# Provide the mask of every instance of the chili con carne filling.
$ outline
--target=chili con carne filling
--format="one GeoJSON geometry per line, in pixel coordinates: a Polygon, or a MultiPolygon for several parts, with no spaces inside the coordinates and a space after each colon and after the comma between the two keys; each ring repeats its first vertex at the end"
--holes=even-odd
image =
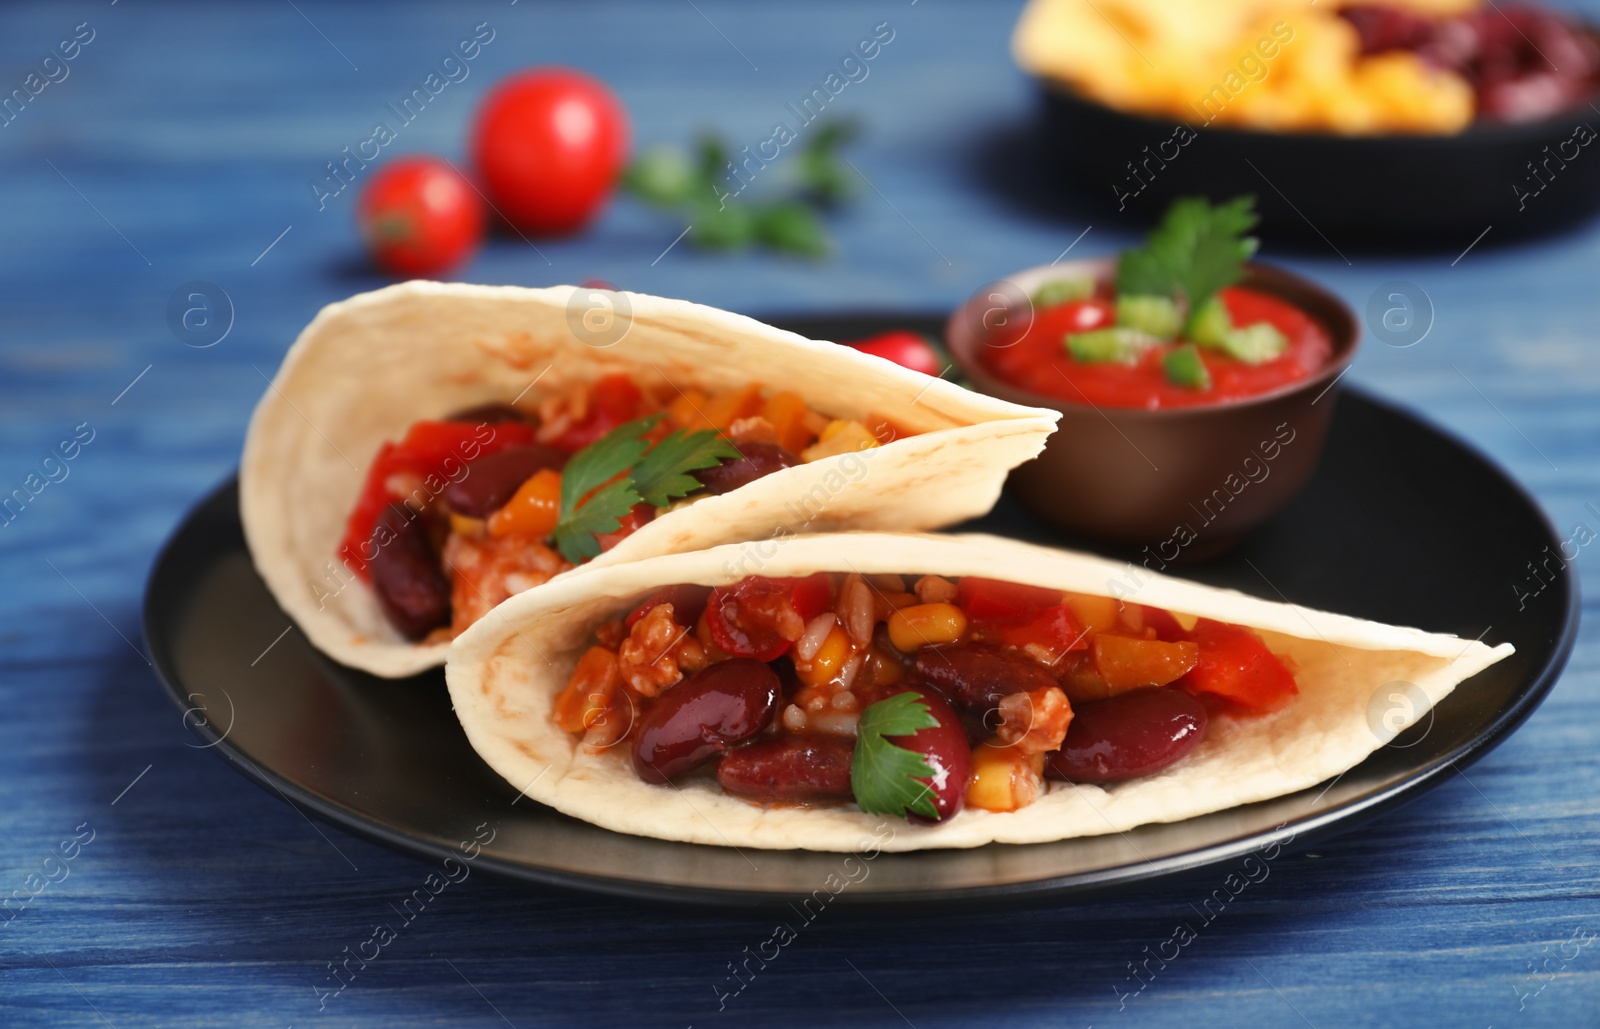
{"type": "Polygon", "coordinates": [[[602,624],[553,704],[555,722],[593,752],[626,745],[636,774],[646,782],[666,783],[710,767],[725,792],[762,804],[855,803],[867,811],[941,822],[967,806],[999,813],[1024,808],[1042,794],[1046,777],[1081,783],[1109,783],[1151,775],[1182,759],[1199,744],[1212,717],[1246,717],[1281,709],[1298,693],[1291,660],[1275,655],[1252,629],[1108,598],[968,576],[818,573],[802,578],[749,577],[715,589],[682,583],[656,591],[624,617],[602,624]]]}
{"type": "Polygon", "coordinates": [[[792,391],[765,392],[758,383],[718,392],[645,389],[620,372],[546,397],[532,405],[488,404],[411,425],[401,440],[383,443],[369,469],[338,550],[339,559],[372,588],[388,621],[407,640],[450,640],[503,600],[607,551],[670,508],[733,490],[786,467],[885,444],[909,432],[878,415],[859,420],[826,417],[792,391]]]}

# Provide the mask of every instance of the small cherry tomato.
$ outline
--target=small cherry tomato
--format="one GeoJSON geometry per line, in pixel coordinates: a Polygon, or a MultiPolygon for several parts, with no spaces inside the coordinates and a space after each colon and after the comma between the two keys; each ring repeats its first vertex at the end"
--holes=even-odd
{"type": "Polygon", "coordinates": [[[596,215],[617,182],[628,151],[629,126],[626,112],[615,95],[597,79],[571,69],[548,67],[526,71],[504,80],[491,91],[479,109],[472,137],[473,160],[488,198],[513,227],[528,234],[566,234],[580,229],[596,215]]]}
{"type": "Polygon", "coordinates": [[[480,198],[472,186],[444,160],[426,156],[411,156],[392,161],[377,171],[365,187],[356,206],[359,231],[376,266],[396,276],[424,276],[447,271],[465,262],[481,244],[484,220],[480,198]]]}
{"type": "Polygon", "coordinates": [[[943,369],[943,363],[938,355],[920,334],[906,330],[891,330],[874,336],[845,343],[850,347],[891,361],[902,366],[927,375],[938,376],[943,369]]]}
{"type": "Polygon", "coordinates": [[[747,657],[762,661],[773,661],[788,651],[804,630],[806,622],[826,609],[831,596],[826,573],[818,573],[803,579],[750,576],[736,583],[714,589],[708,598],[706,612],[709,632],[715,645],[736,657],[747,657]]]}

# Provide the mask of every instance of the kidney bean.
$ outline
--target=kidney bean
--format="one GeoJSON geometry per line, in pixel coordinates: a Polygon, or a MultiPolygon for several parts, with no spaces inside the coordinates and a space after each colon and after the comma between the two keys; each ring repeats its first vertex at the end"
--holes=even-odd
{"type": "Polygon", "coordinates": [[[779,707],[780,687],[777,675],[761,661],[735,658],[706,667],[663,693],[642,719],[633,746],[633,764],[641,780],[660,784],[707,762],[733,745],[757,734],[770,724],[779,707]]]}
{"type": "Polygon", "coordinates": [[[742,442],[735,445],[743,456],[739,459],[727,460],[717,466],[690,473],[713,495],[730,492],[773,472],[801,464],[800,458],[776,444],[764,442],[742,442]]]}
{"type": "Polygon", "coordinates": [[[890,689],[883,694],[884,698],[906,692],[916,693],[939,724],[905,736],[885,737],[889,742],[922,755],[935,772],[931,778],[923,781],[931,785],[933,804],[939,816],[930,820],[918,814],[907,815],[910,820],[920,822],[934,822],[948,820],[961,810],[971,770],[971,749],[963,723],[950,703],[933,689],[890,689]]]}
{"type": "Polygon", "coordinates": [[[436,628],[449,624],[451,615],[450,584],[441,567],[440,559],[425,522],[402,504],[392,502],[377,518],[372,537],[374,555],[369,564],[370,582],[386,618],[395,629],[409,640],[419,640],[436,628]]]}
{"type": "Polygon", "coordinates": [[[1047,755],[1047,771],[1050,776],[1082,783],[1110,783],[1152,774],[1170,765],[1189,753],[1203,739],[1209,718],[1201,700],[1179,690],[1157,687],[1131,690],[1112,697],[1075,706],[1074,717],[1060,750],[1047,755]]]}
{"type": "Polygon", "coordinates": [[[798,803],[835,798],[848,799],[852,798],[851,775],[854,740],[820,732],[767,737],[733,748],[723,755],[717,766],[717,780],[727,792],[765,803],[798,803]]]}
{"type": "Polygon", "coordinates": [[[919,681],[939,689],[961,707],[980,713],[994,709],[1003,697],[1012,693],[1035,690],[1057,685],[1056,680],[1049,670],[1025,654],[984,643],[961,643],[920,648],[913,661],[913,672],[919,681]]]}
{"type": "Polygon", "coordinates": [[[522,485],[537,472],[548,468],[559,470],[564,466],[568,456],[554,448],[536,443],[501,451],[481,457],[466,466],[466,474],[458,481],[449,482],[441,495],[454,511],[475,518],[486,518],[508,502],[522,485]]]}
{"type": "Polygon", "coordinates": [[[473,424],[497,424],[507,422],[516,422],[531,423],[532,419],[526,413],[511,405],[502,403],[486,403],[461,410],[453,413],[443,420],[454,422],[461,422],[473,424]]]}

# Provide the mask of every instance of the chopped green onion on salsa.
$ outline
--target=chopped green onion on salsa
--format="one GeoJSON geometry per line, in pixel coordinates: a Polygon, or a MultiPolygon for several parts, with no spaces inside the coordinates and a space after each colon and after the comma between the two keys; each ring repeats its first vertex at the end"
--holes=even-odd
{"type": "Polygon", "coordinates": [[[1011,384],[1048,396],[1100,406],[1155,409],[1234,401],[1268,393],[1315,376],[1333,357],[1333,339],[1326,326],[1288,300],[1242,282],[1258,241],[1247,234],[1257,222],[1250,197],[1215,206],[1203,200],[1179,200],[1142,247],[1123,253],[1114,274],[1093,282],[1077,275],[1047,282],[1033,291],[1034,316],[1026,326],[1004,326],[992,331],[980,358],[993,373],[1011,384]]]}

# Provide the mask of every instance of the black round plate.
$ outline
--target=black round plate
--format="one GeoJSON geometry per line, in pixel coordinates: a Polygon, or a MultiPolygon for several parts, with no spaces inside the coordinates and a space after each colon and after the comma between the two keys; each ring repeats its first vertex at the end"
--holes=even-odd
{"type": "Polygon", "coordinates": [[[1316,240],[1318,235],[1336,248],[1382,244],[1460,252],[1493,226],[1490,243],[1572,227],[1600,210],[1600,161],[1584,159],[1600,117],[1588,107],[1527,124],[1474,126],[1459,134],[1346,136],[1324,133],[1279,133],[1222,127],[1194,129],[1194,138],[1175,134],[1179,121],[1122,112],[1090,100],[1059,84],[1042,81],[1045,155],[1092,204],[1143,222],[1157,218],[1174,198],[1201,194],[1218,200],[1253,193],[1267,233],[1316,240]]]}
{"type": "MultiPolygon", "coordinates": [[[[1483,457],[1400,411],[1354,391],[1343,395],[1321,467],[1304,495],[1233,554],[1183,573],[1202,581],[1347,614],[1516,645],[1517,653],[1465,683],[1426,720],[1326,787],[1181,822],[1056,843],[881,855],[869,877],[847,892],[852,904],[975,900],[1094,891],[1231,859],[1292,836],[1296,847],[1413,798],[1488,751],[1528,716],[1553,684],[1573,644],[1577,623],[1576,583],[1566,574],[1518,606],[1512,583],[1531,593],[1526,566],[1560,543],[1531,499],[1483,457]]],[[[762,904],[811,893],[839,868],[840,854],[735,850],[619,835],[557,813],[521,796],[477,758],[453,716],[441,672],[388,682],[338,665],[316,652],[281,612],[252,567],[239,524],[235,482],[229,480],[191,512],[159,555],[148,585],[144,614],[149,651],[172,698],[200,738],[271,792],[359,835],[438,862],[485,821],[498,829],[475,866],[510,878],[634,897],[729,904],[762,904]]],[[[840,339],[908,325],[936,336],[941,319],[901,314],[779,320],[812,338],[840,339]]],[[[971,528],[1067,544],[1005,501],[971,528]]]]}

